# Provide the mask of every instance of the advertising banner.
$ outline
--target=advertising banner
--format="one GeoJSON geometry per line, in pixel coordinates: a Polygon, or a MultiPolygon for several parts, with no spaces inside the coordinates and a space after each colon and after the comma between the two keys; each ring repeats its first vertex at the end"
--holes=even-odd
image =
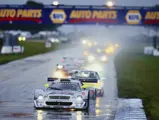
{"type": "Polygon", "coordinates": [[[54,6],[46,5],[42,8],[32,8],[22,5],[14,5],[10,6],[6,5],[1,5],[0,8],[0,24],[6,24],[4,23],[11,24],[96,24],[117,25],[133,25],[137,26],[142,25],[144,26],[149,25],[159,26],[159,9],[151,7],[114,7],[110,8],[102,6],[64,6],[66,5],[60,6],[54,6]]]}

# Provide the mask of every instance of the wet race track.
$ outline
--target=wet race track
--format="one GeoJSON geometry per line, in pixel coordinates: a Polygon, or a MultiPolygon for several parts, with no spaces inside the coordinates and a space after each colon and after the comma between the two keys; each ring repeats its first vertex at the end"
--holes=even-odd
{"type": "Polygon", "coordinates": [[[65,50],[61,50],[43,55],[36,56],[10,63],[6,65],[0,66],[0,120],[114,120],[115,113],[117,104],[117,97],[116,78],[114,66],[113,61],[114,57],[110,57],[108,63],[102,66],[102,77],[106,77],[105,84],[105,93],[104,97],[100,98],[100,97],[95,100],[90,100],[90,107],[88,112],[83,111],[79,111],[45,110],[38,110],[34,109],[33,104],[33,94],[35,89],[40,88],[44,88],[44,86],[47,82],[47,77],[52,76],[55,69],[56,64],[60,62],[60,59],[64,56],[66,56],[71,53],[75,57],[82,57],[82,49],[78,48],[72,48],[65,50]]]}

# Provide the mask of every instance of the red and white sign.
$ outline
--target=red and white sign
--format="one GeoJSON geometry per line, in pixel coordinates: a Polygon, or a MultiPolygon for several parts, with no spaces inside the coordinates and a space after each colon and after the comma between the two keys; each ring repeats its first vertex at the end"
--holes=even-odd
{"type": "Polygon", "coordinates": [[[21,46],[13,46],[13,53],[20,53],[21,51],[21,46]]]}

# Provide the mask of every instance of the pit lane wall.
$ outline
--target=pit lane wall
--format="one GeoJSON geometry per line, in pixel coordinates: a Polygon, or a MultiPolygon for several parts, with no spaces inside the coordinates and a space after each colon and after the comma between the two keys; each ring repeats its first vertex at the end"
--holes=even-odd
{"type": "Polygon", "coordinates": [[[9,24],[95,24],[118,25],[123,25],[144,26],[150,26],[154,25],[155,26],[159,26],[159,9],[155,7],[133,7],[117,6],[109,8],[104,5],[100,6],[88,6],[84,5],[80,6],[60,5],[56,6],[50,5],[44,5],[44,7],[31,7],[24,5],[0,5],[0,25],[9,24]]]}

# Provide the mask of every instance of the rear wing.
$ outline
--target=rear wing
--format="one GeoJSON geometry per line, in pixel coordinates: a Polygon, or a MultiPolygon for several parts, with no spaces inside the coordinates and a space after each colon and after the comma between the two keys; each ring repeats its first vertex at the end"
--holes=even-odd
{"type": "Polygon", "coordinates": [[[49,82],[56,81],[54,80],[59,80],[59,78],[54,78],[50,77],[46,80],[49,82]]]}
{"type": "Polygon", "coordinates": [[[89,78],[91,79],[87,78],[88,79],[82,78],[71,78],[74,80],[78,80],[82,82],[83,84],[83,82],[92,83],[97,83],[98,81],[98,79],[93,79],[89,78]]]}
{"type": "Polygon", "coordinates": [[[52,82],[58,80],[65,82],[70,82],[70,79],[64,78],[56,78],[48,77],[47,81],[50,82],[52,82]]]}

